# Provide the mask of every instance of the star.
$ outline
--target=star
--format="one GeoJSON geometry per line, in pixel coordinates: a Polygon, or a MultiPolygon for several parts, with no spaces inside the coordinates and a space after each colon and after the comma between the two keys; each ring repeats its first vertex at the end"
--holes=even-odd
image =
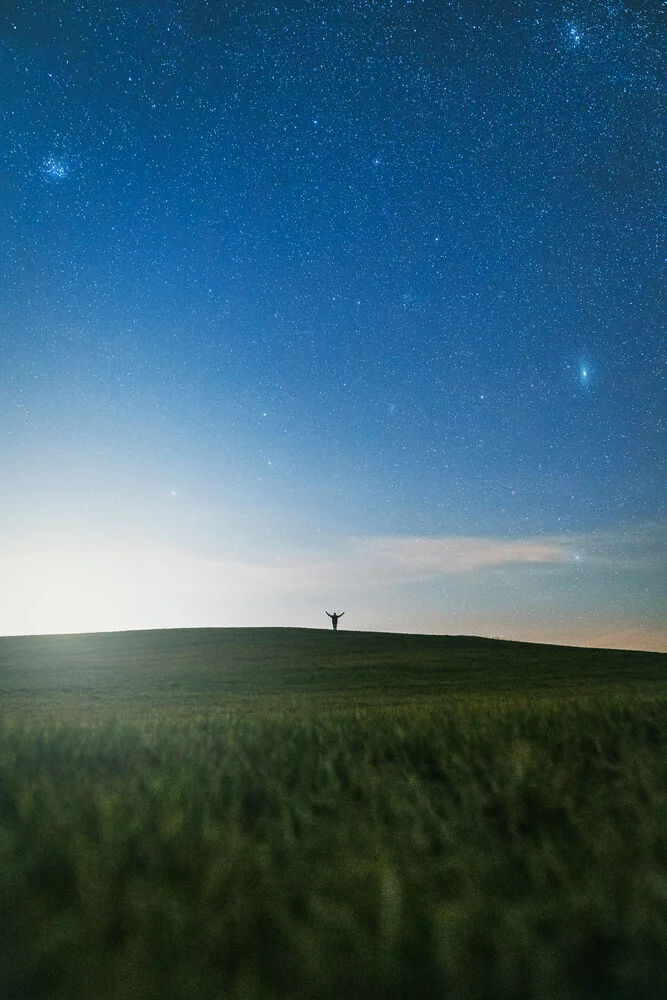
{"type": "Polygon", "coordinates": [[[69,167],[66,162],[53,156],[49,156],[43,163],[42,170],[46,177],[56,181],[64,179],[69,173],[69,167]]]}

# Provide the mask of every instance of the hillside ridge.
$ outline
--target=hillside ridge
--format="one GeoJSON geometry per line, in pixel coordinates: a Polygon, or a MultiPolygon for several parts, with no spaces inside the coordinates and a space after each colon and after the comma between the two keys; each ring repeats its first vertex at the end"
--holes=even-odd
{"type": "Polygon", "coordinates": [[[309,696],[352,701],[390,697],[394,700],[468,693],[599,691],[613,686],[654,691],[662,685],[667,695],[667,655],[662,653],[558,646],[478,637],[275,627],[259,628],[194,628],[0,638],[0,695],[51,698],[63,697],[136,699],[199,698],[207,702],[230,698],[253,699],[271,696],[309,696]]]}

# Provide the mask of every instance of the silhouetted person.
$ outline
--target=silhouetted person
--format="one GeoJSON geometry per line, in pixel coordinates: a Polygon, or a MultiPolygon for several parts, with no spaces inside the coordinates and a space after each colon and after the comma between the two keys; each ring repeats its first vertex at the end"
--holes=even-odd
{"type": "Polygon", "coordinates": [[[337,613],[333,613],[325,612],[331,618],[332,622],[333,629],[337,631],[338,622],[339,618],[343,616],[344,612],[339,614],[337,613]]]}

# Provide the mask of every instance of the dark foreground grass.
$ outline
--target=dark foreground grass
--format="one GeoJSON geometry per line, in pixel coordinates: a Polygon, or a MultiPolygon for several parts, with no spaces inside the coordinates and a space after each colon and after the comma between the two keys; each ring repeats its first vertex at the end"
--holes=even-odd
{"type": "Polygon", "coordinates": [[[78,671],[74,693],[71,673],[60,692],[55,674],[48,679],[49,700],[33,676],[33,695],[6,680],[0,716],[0,997],[5,1000],[95,997],[104,1000],[233,1000],[397,998],[663,998],[667,992],[667,693],[649,676],[643,693],[615,680],[570,684],[563,680],[561,693],[525,683],[498,695],[497,662],[478,667],[476,694],[460,686],[425,703],[422,692],[388,686],[387,704],[354,703],[351,694],[330,690],[317,699],[301,696],[294,684],[235,701],[217,684],[215,698],[192,694],[205,677],[186,655],[180,676],[173,664],[168,687],[151,700],[145,677],[136,684],[143,696],[114,698],[97,661],[78,671]]]}
{"type": "Polygon", "coordinates": [[[482,700],[451,707],[309,713],[245,712],[201,714],[189,720],[158,710],[149,718],[100,713],[93,720],[6,715],[0,728],[0,995],[8,1000],[43,997],[166,998],[538,997],[553,998],[664,997],[667,982],[667,699],[617,699],[495,704],[482,700]]]}

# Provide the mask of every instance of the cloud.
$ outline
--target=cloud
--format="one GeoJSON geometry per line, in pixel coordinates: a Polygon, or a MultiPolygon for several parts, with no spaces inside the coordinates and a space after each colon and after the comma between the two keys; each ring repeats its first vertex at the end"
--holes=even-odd
{"type": "Polygon", "coordinates": [[[567,545],[557,540],[526,540],[512,541],[478,537],[447,537],[433,538],[413,537],[381,537],[355,541],[355,559],[373,566],[375,572],[386,573],[404,578],[422,579],[471,571],[506,564],[533,563],[561,563],[568,560],[567,545]]]}
{"type": "MultiPolygon", "coordinates": [[[[297,554],[291,553],[265,560],[200,560],[190,566],[189,574],[197,578],[201,587],[237,595],[246,594],[330,593],[339,590],[353,592],[370,587],[384,589],[402,584],[428,582],[441,576],[452,576],[504,565],[532,563],[563,563],[569,559],[566,546],[556,541],[503,541],[485,538],[463,537],[444,537],[440,538],[379,536],[372,538],[344,540],[335,553],[330,550],[297,554]]],[[[182,569],[176,574],[182,577],[182,569]]]]}

